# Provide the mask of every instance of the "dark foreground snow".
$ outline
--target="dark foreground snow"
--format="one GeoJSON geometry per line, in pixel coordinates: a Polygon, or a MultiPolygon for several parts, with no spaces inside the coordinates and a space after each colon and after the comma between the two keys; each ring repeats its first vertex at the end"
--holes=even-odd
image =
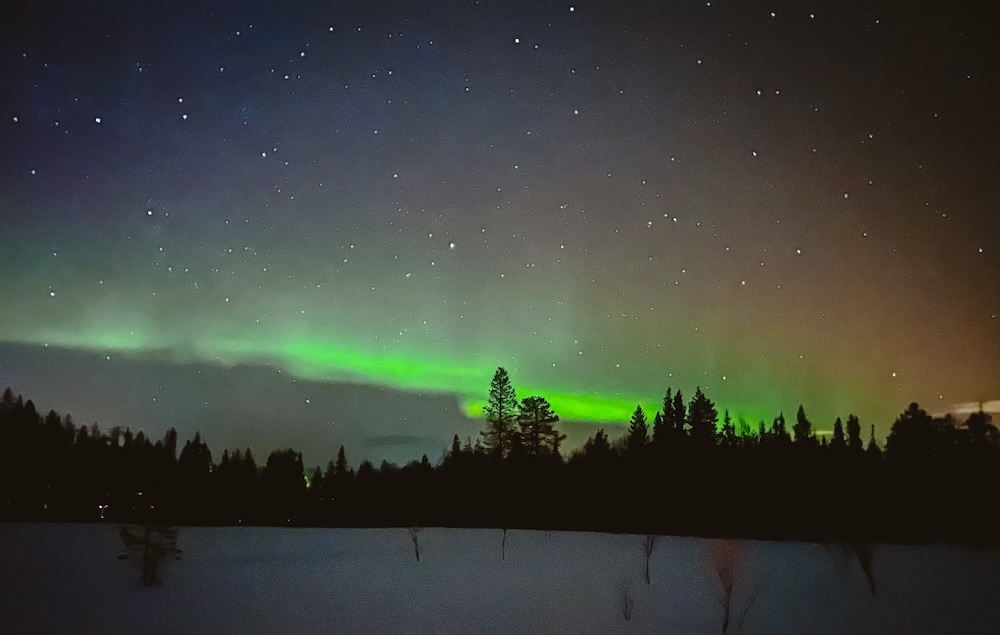
{"type": "Polygon", "coordinates": [[[406,529],[180,528],[177,543],[182,558],[161,565],[157,587],[142,588],[140,563],[116,559],[122,551],[117,525],[0,524],[0,631],[7,633],[642,633],[722,633],[723,614],[719,568],[731,563],[733,582],[729,632],[773,634],[872,633],[1000,633],[1000,552],[943,547],[877,547],[872,561],[877,594],[874,598],[856,558],[838,548],[805,543],[723,542],[661,536],[650,558],[650,585],[644,578],[644,536],[509,530],[504,560],[501,556],[501,530],[425,529],[419,532],[420,563],[406,529]]]}

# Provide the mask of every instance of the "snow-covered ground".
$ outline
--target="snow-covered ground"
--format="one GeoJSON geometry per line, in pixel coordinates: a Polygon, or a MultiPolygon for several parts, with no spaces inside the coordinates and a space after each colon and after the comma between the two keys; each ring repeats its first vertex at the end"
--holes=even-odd
{"type": "Polygon", "coordinates": [[[857,559],[836,548],[804,543],[720,542],[691,538],[659,537],[650,560],[650,585],[644,579],[644,536],[510,530],[503,559],[501,530],[425,529],[419,532],[420,562],[406,529],[180,528],[176,545],[184,552],[161,565],[159,585],[143,589],[137,559],[118,560],[122,549],[117,525],[0,524],[0,631],[7,633],[660,633],[721,633],[723,617],[718,566],[727,561],[735,565],[730,632],[778,634],[867,633],[1000,633],[1000,552],[943,547],[877,547],[872,558],[877,595],[873,597],[857,559]],[[630,600],[630,620],[623,615],[630,600]]]}

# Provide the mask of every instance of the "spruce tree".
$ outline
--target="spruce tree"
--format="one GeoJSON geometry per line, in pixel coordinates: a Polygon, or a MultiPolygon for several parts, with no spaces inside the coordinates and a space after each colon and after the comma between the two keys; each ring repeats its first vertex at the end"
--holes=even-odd
{"type": "Polygon", "coordinates": [[[882,451],[875,438],[875,426],[872,424],[871,429],[869,442],[866,450],[866,454],[871,460],[876,462],[882,458],[882,451]]]}
{"type": "Polygon", "coordinates": [[[706,397],[698,386],[688,409],[687,421],[690,428],[690,436],[692,441],[703,445],[711,445],[715,443],[717,431],[717,423],[718,415],[714,403],[706,397]]]}
{"type": "Polygon", "coordinates": [[[164,434],[163,445],[164,451],[167,458],[171,464],[177,461],[177,440],[178,438],[176,429],[172,427],[164,434]]]}
{"type": "Polygon", "coordinates": [[[509,455],[513,442],[513,438],[516,433],[514,426],[517,413],[517,403],[515,390],[505,369],[499,366],[491,382],[488,403],[483,409],[487,424],[487,429],[481,433],[485,450],[491,455],[501,458],[505,458],[509,455]]]}
{"type": "Polygon", "coordinates": [[[349,469],[346,457],[345,449],[344,445],[340,445],[334,466],[334,474],[337,479],[342,479],[347,476],[349,469]]]}
{"type": "Polygon", "coordinates": [[[671,415],[669,423],[677,437],[683,437],[685,432],[686,413],[686,409],[681,390],[676,390],[678,391],[674,394],[672,406],[670,410],[671,415]]]}
{"type": "Polygon", "coordinates": [[[840,451],[847,448],[843,425],[840,416],[835,421],[832,439],[829,446],[836,451],[840,451]]]}
{"type": "Polygon", "coordinates": [[[627,448],[630,453],[640,452],[648,441],[648,426],[644,412],[640,404],[637,406],[631,417],[627,440],[627,448]]]}
{"type": "Polygon", "coordinates": [[[859,420],[855,415],[851,414],[848,418],[846,426],[848,448],[853,452],[862,452],[864,448],[861,436],[861,428],[859,420]]]}
{"type": "Polygon", "coordinates": [[[806,416],[803,405],[800,404],[796,417],[796,422],[793,426],[794,441],[798,444],[803,445],[810,445],[816,442],[812,429],[812,425],[806,416]]]}
{"type": "Polygon", "coordinates": [[[257,476],[257,464],[250,448],[247,448],[244,456],[243,463],[248,480],[252,482],[256,480],[257,476]]]}
{"type": "Polygon", "coordinates": [[[727,408],[724,413],[723,422],[721,433],[722,440],[724,445],[731,446],[736,445],[737,439],[735,427],[727,408]]]}
{"type": "Polygon", "coordinates": [[[667,427],[663,416],[660,411],[657,411],[654,417],[652,428],[652,443],[656,446],[661,446],[665,443],[668,436],[667,427]]]}
{"type": "Polygon", "coordinates": [[[672,389],[668,386],[663,401],[662,415],[659,411],[654,418],[652,439],[655,444],[661,446],[665,443],[669,443],[670,438],[675,436],[675,429],[673,413],[673,400],[672,389]]]}

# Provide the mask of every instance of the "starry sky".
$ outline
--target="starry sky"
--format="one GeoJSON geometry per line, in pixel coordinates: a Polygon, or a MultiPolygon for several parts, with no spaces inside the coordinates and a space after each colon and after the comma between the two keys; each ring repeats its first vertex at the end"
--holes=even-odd
{"type": "Polygon", "coordinates": [[[576,442],[599,425],[624,425],[637,402],[654,411],[668,385],[690,396],[699,385],[720,407],[755,424],[803,405],[818,430],[853,412],[881,436],[911,400],[936,413],[1000,397],[1000,204],[997,51],[988,21],[965,6],[875,2],[580,1],[111,2],[20,7],[0,28],[0,383],[87,423],[204,435],[213,449],[250,445],[261,452],[294,444],[310,463],[324,462],[345,442],[350,460],[437,458],[453,434],[474,435],[495,367],[507,367],[520,396],[546,395],[576,442]]]}

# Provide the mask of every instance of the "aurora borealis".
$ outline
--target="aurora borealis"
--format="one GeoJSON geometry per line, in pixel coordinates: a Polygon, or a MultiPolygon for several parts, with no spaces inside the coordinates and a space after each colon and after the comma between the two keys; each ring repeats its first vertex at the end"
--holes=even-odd
{"type": "Polygon", "coordinates": [[[495,367],[507,367],[520,395],[546,395],[571,435],[576,422],[625,424],[637,401],[654,410],[668,385],[691,396],[698,385],[720,406],[754,423],[804,405],[818,430],[853,411],[882,435],[911,400],[935,412],[1000,396],[1000,281],[996,48],[985,20],[960,6],[935,10],[881,2],[481,2],[184,3],[158,2],[22,9],[0,28],[0,383],[85,422],[204,434],[211,445],[301,446],[311,462],[325,461],[342,442],[373,458],[436,457],[453,433],[474,436],[482,424],[465,416],[484,400],[495,367]]]}

